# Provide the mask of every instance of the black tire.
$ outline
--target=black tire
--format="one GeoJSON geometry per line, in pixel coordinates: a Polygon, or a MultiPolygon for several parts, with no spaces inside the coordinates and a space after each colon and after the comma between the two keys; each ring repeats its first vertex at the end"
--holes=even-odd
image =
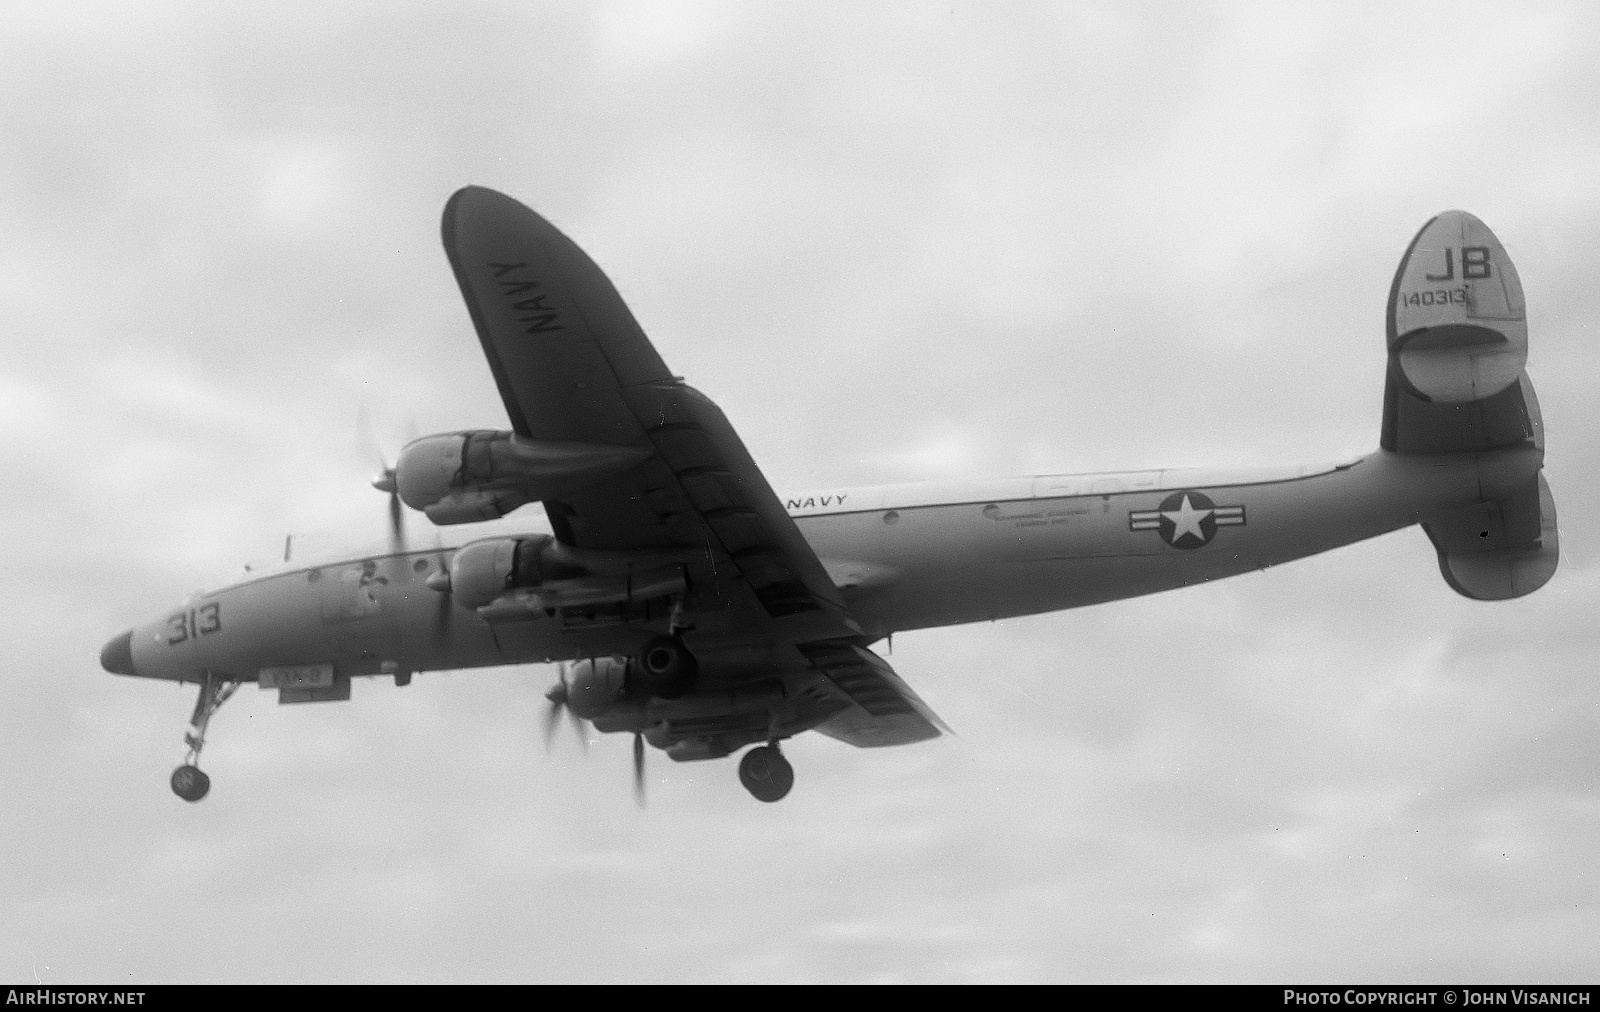
{"type": "Polygon", "coordinates": [[[794,783],[793,767],[775,746],[759,746],[748,751],[740,761],[739,774],[741,783],[754,797],[763,802],[772,803],[780,800],[788,794],[794,783]]]}
{"type": "Polygon", "coordinates": [[[206,796],[210,787],[209,777],[197,767],[185,764],[175,769],[170,780],[171,788],[180,798],[191,803],[198,802],[206,796]]]}
{"type": "Polygon", "coordinates": [[[698,669],[697,661],[678,638],[661,636],[649,640],[633,659],[631,671],[638,694],[668,699],[681,697],[693,688],[698,669]]]}

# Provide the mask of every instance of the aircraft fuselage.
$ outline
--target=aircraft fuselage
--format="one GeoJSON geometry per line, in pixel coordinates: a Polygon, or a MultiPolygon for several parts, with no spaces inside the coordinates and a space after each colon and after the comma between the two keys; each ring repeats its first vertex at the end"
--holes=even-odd
{"type": "MultiPolygon", "coordinates": [[[[786,498],[798,527],[843,594],[851,615],[871,640],[899,631],[1043,613],[1148,594],[1257,570],[1396,530],[1443,510],[1503,494],[1537,474],[1541,453],[1531,446],[1474,455],[1403,457],[1381,451],[1345,465],[1266,472],[1166,471],[1042,476],[994,482],[845,489],[786,498]]],[[[230,681],[255,681],[263,669],[332,664],[344,677],[562,660],[628,653],[656,632],[648,623],[571,624],[558,615],[535,612],[518,622],[488,622],[425,585],[428,577],[449,565],[452,547],[296,565],[189,599],[161,619],[134,628],[130,644],[133,672],[141,676],[197,682],[208,672],[230,681]]]]}

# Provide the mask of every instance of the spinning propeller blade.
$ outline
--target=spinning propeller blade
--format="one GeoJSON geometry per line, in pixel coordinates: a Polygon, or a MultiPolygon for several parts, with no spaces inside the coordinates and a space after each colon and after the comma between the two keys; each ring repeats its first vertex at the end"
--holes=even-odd
{"type": "Polygon", "coordinates": [[[550,704],[545,710],[543,722],[543,734],[546,751],[550,751],[563,710],[569,719],[575,736],[583,747],[584,753],[588,752],[588,742],[582,719],[571,708],[568,701],[567,662],[562,662],[558,668],[559,681],[547,691],[546,698],[550,704]]]}
{"type": "Polygon", "coordinates": [[[575,736],[580,743],[585,754],[588,752],[588,737],[583,725],[583,720],[568,706],[566,710],[575,736]]]}
{"type": "MultiPolygon", "coordinates": [[[[396,555],[405,553],[406,548],[405,527],[402,506],[397,491],[391,491],[389,498],[389,545],[390,553],[396,555]]],[[[388,469],[387,474],[392,475],[392,469],[388,469]]]]}
{"type": "Polygon", "coordinates": [[[546,693],[546,697],[549,702],[544,714],[543,727],[543,737],[547,753],[551,750],[557,728],[560,722],[562,711],[566,708],[567,696],[567,688],[564,679],[546,693]]]}
{"type": "Polygon", "coordinates": [[[440,593],[431,631],[433,644],[439,648],[443,648],[449,636],[455,606],[450,593],[440,593]]]}
{"type": "Polygon", "coordinates": [[[437,550],[433,557],[432,571],[424,581],[426,586],[438,594],[438,603],[436,608],[431,632],[434,645],[442,650],[450,633],[455,607],[453,597],[450,592],[447,561],[441,539],[436,536],[437,550]]]}
{"type": "Polygon", "coordinates": [[[355,412],[355,426],[362,442],[362,456],[378,461],[379,471],[373,478],[373,489],[389,493],[389,554],[396,556],[405,552],[405,510],[400,502],[400,488],[395,480],[395,468],[389,464],[389,457],[373,435],[373,426],[364,406],[355,412]]]}
{"type": "Polygon", "coordinates": [[[405,552],[405,534],[403,510],[398,494],[395,468],[389,464],[387,457],[379,445],[371,430],[370,420],[364,407],[358,410],[357,426],[364,455],[379,461],[381,471],[370,480],[373,487],[388,494],[389,546],[391,555],[405,552]]]}
{"type": "Polygon", "coordinates": [[[644,744],[641,732],[635,732],[633,744],[633,764],[635,796],[637,805],[641,808],[645,808],[644,750],[644,744]]]}

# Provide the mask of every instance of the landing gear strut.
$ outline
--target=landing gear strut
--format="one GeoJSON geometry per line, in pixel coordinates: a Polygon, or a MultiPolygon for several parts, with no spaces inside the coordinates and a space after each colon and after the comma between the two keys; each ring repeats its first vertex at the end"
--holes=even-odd
{"type": "Polygon", "coordinates": [[[183,764],[174,770],[170,782],[172,789],[180,798],[192,803],[200,801],[208,793],[210,785],[209,777],[198,768],[198,759],[203,748],[206,729],[212,716],[238,688],[240,683],[223,680],[207,672],[200,683],[200,692],[184,738],[188,751],[183,764]]]}
{"type": "Polygon", "coordinates": [[[739,774],[742,785],[758,800],[769,803],[779,801],[788,794],[794,783],[794,774],[792,766],[780,752],[777,741],[767,745],[751,748],[740,761],[739,774]]]}

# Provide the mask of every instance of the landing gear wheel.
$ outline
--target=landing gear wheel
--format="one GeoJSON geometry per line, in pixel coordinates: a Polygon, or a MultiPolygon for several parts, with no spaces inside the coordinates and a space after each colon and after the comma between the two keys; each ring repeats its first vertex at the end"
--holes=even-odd
{"type": "Polygon", "coordinates": [[[196,766],[205,743],[205,733],[212,715],[237,691],[240,683],[227,681],[207,672],[201,681],[199,694],[184,739],[188,752],[184,764],[175,769],[170,780],[172,790],[181,798],[192,803],[200,801],[208,793],[210,785],[209,777],[196,766]]]}
{"type": "Polygon", "coordinates": [[[694,684],[698,666],[695,658],[677,637],[659,636],[647,642],[634,659],[632,667],[636,685],[643,694],[666,699],[678,698],[688,692],[694,684]]]}
{"type": "Polygon", "coordinates": [[[176,768],[171,777],[171,786],[174,793],[184,800],[192,803],[200,801],[208,793],[210,785],[209,777],[197,767],[186,764],[176,768]]]}
{"type": "Polygon", "coordinates": [[[792,766],[782,755],[777,746],[773,745],[754,747],[746,753],[740,762],[739,775],[741,783],[758,800],[769,803],[778,801],[785,797],[793,786],[794,774],[792,766]]]}

